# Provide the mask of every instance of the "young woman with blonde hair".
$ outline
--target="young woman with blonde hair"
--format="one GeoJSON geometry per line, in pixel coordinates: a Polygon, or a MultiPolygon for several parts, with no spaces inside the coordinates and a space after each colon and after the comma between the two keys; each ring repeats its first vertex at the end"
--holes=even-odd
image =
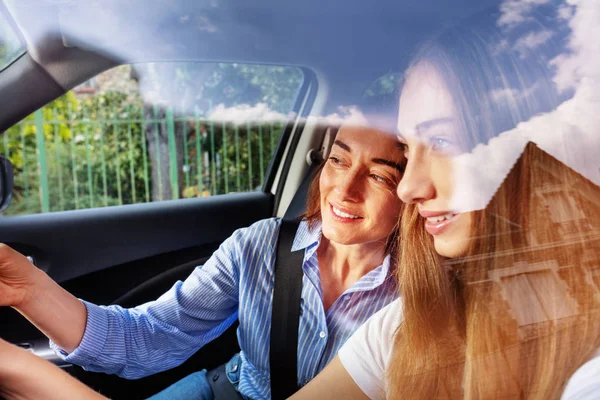
{"type": "Polygon", "coordinates": [[[552,79],[552,64],[547,52],[556,48],[552,41],[516,52],[509,32],[496,27],[496,22],[484,19],[447,31],[424,46],[406,72],[399,103],[398,138],[405,147],[407,166],[397,194],[406,204],[401,220],[398,279],[401,298],[374,316],[343,346],[337,358],[293,399],[323,398],[327,394],[341,398],[450,399],[515,399],[598,398],[600,394],[600,358],[595,358],[600,347],[600,188],[589,179],[597,179],[597,163],[585,164],[600,128],[586,123],[586,114],[577,102],[583,100],[580,91],[560,95],[552,79]],[[580,121],[561,124],[571,118],[575,110],[580,121]],[[589,141],[573,142],[578,137],[589,141]]]}

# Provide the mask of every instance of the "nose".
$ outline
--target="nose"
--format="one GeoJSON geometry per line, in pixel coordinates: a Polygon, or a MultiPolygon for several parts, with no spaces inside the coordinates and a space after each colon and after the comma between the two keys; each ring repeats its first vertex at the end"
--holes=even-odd
{"type": "Polygon", "coordinates": [[[404,174],[397,188],[397,196],[405,203],[421,203],[435,197],[435,188],[431,179],[430,172],[430,165],[425,146],[419,145],[413,147],[407,160],[404,174]]]}
{"type": "Polygon", "coordinates": [[[361,183],[360,175],[358,171],[349,171],[338,178],[339,180],[335,187],[335,191],[340,197],[342,199],[346,201],[351,201],[355,202],[360,200],[361,192],[362,192],[360,187],[361,183]]]}

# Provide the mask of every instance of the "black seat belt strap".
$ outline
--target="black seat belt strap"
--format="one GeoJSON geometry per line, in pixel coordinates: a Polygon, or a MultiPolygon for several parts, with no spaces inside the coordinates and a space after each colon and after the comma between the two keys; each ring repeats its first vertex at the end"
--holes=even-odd
{"type": "Polygon", "coordinates": [[[286,399],[298,390],[297,358],[298,346],[298,335],[303,272],[302,266],[304,255],[304,249],[292,252],[292,246],[299,225],[299,221],[283,219],[281,223],[278,241],[275,269],[271,329],[270,352],[271,390],[273,400],[286,399]]]}
{"type": "Polygon", "coordinates": [[[275,263],[271,329],[270,352],[271,393],[273,400],[279,400],[288,398],[298,390],[298,333],[300,316],[303,268],[304,249],[292,252],[292,247],[302,215],[306,210],[306,202],[310,185],[315,177],[324,155],[328,150],[335,136],[336,130],[330,127],[326,136],[326,149],[322,149],[320,154],[314,151],[310,153],[311,164],[288,207],[284,217],[281,222],[275,263]]]}

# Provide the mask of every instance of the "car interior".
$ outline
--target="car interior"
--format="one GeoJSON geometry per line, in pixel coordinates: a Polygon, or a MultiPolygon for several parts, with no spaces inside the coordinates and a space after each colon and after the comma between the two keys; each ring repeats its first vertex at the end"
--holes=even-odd
{"type": "MultiPolygon", "coordinates": [[[[168,2],[153,1],[105,2],[102,13],[85,2],[45,0],[0,1],[0,14],[23,43],[24,52],[0,71],[0,133],[7,130],[27,116],[81,84],[103,72],[120,65],[153,62],[220,62],[293,66],[301,69],[303,78],[261,184],[257,191],[136,204],[44,213],[0,218],[0,240],[31,258],[35,264],[75,296],[99,304],[118,304],[128,308],[157,298],[208,258],[232,232],[262,219],[284,215],[291,203],[295,215],[301,214],[307,186],[301,184],[329,149],[336,129],[318,118],[342,112],[344,107],[364,101],[365,95],[387,73],[403,70],[421,36],[463,19],[466,7],[472,15],[498,2],[459,0],[463,6],[439,11],[439,1],[427,0],[417,2],[383,1],[376,7],[359,0],[323,2],[313,0],[286,4],[271,0],[256,2],[211,1],[202,2],[182,1],[168,2]],[[104,23],[111,13],[120,17],[109,29],[104,23]]],[[[234,326],[178,368],[132,382],[115,376],[88,372],[76,366],[66,365],[49,349],[47,338],[13,309],[0,309],[0,337],[50,360],[96,390],[112,398],[145,398],[192,372],[221,365],[239,349],[234,326]]],[[[384,94],[393,100],[394,92],[384,94]]]]}

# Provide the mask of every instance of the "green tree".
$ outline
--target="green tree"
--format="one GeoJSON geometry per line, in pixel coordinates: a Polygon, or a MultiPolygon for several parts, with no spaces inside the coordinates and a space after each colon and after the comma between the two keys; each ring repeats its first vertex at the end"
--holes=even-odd
{"type": "Polygon", "coordinates": [[[138,77],[141,93],[132,93],[116,89],[85,96],[70,92],[40,109],[47,169],[42,171],[39,164],[38,129],[35,116],[31,115],[7,131],[0,140],[0,153],[10,159],[15,169],[15,188],[13,204],[7,211],[8,216],[41,212],[41,178],[47,175],[50,211],[68,210],[170,199],[173,180],[170,169],[174,164],[177,182],[175,197],[190,197],[253,190],[260,185],[282,128],[282,124],[237,124],[208,120],[207,115],[215,104],[223,104],[227,107],[245,104],[265,103],[274,111],[288,113],[302,78],[300,71],[293,68],[227,64],[151,64],[132,72],[138,77]],[[169,146],[169,125],[173,132],[174,148],[169,146]],[[172,115],[172,123],[166,118],[172,115]]]}

